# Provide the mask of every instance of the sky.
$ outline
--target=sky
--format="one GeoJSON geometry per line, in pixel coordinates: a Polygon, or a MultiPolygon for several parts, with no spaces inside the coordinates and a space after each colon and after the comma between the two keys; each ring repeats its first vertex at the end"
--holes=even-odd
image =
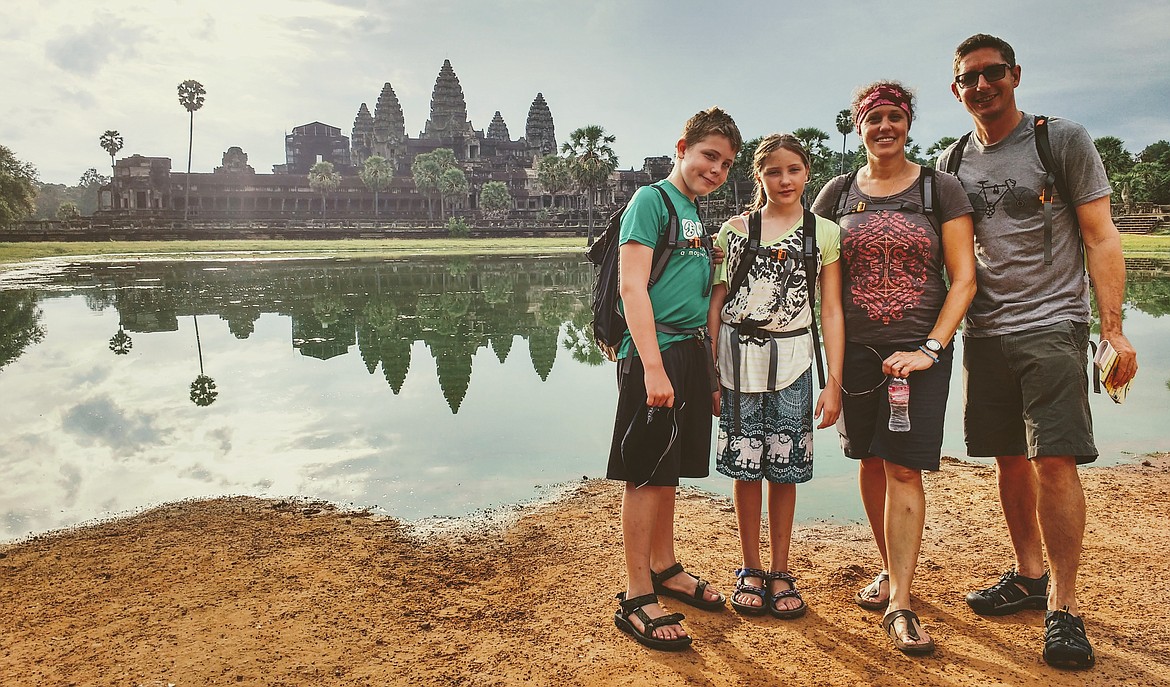
{"type": "Polygon", "coordinates": [[[1117,136],[1132,153],[1170,136],[1170,0],[1146,0],[1140,3],[1075,0],[1036,6],[1014,0],[955,3],[944,0],[767,2],[490,0],[105,0],[6,0],[0,8],[0,143],[37,168],[43,182],[74,184],[90,166],[109,174],[109,159],[98,143],[102,131],[118,130],[126,143],[119,155],[170,156],[174,170],[185,170],[189,119],[175,92],[181,80],[196,79],[208,90],[204,107],[195,113],[192,171],[212,171],[230,146],[241,146],[258,173],[284,162],[284,135],[299,125],[319,120],[350,134],[360,104],[373,108],[384,83],[391,83],[403,108],[408,136],[417,136],[427,121],[432,90],[444,59],[449,59],[462,85],[472,126],[483,131],[500,110],[513,138],[523,136],[529,105],[542,92],[553,115],[558,143],[579,127],[598,123],[613,135],[621,168],[640,168],[644,157],[670,154],[685,119],[710,105],[720,105],[735,118],[745,138],[812,126],[830,133],[829,148],[841,149],[835,118],[857,86],[879,79],[894,78],[917,90],[918,112],[910,134],[924,149],[942,136],[958,136],[971,128],[970,119],[949,91],[953,48],[971,33],[992,33],[1012,43],[1023,72],[1016,103],[1025,111],[1065,117],[1084,123],[1093,137],[1117,136]]]}

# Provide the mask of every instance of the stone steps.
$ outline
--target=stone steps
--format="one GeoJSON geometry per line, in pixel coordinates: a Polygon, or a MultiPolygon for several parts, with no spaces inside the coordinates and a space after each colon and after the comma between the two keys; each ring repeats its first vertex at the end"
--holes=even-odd
{"type": "Polygon", "coordinates": [[[1157,229],[1163,220],[1161,215],[1127,215],[1114,218],[1114,222],[1120,232],[1130,234],[1147,234],[1157,229]]]}

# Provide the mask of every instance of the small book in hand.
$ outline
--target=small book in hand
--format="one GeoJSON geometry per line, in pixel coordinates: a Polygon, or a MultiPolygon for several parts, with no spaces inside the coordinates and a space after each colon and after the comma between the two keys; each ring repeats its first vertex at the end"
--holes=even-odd
{"type": "Polygon", "coordinates": [[[1122,385],[1117,385],[1110,379],[1118,358],[1118,354],[1108,340],[1102,340],[1094,357],[1094,365],[1097,370],[1101,384],[1113,401],[1119,404],[1124,402],[1132,380],[1122,385]]]}

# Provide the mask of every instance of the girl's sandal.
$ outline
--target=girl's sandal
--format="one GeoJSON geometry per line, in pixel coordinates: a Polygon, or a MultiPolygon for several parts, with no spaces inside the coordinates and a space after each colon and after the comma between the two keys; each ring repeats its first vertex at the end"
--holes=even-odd
{"type": "Polygon", "coordinates": [[[789,585],[789,589],[776,592],[770,594],[769,611],[773,617],[780,619],[794,619],[803,616],[809,608],[796,587],[796,579],[791,573],[784,571],[771,571],[767,573],[767,581],[783,581],[789,585]],[[776,608],[776,601],[786,598],[796,598],[800,603],[795,608],[785,609],[776,608]]]}
{"type": "Polygon", "coordinates": [[[745,579],[752,577],[761,578],[767,585],[768,575],[764,570],[749,568],[740,568],[735,571],[737,578],[734,592],[731,596],[731,604],[734,610],[744,615],[759,616],[767,613],[768,593],[766,587],[748,584],[745,579]],[[743,604],[735,599],[742,594],[753,596],[760,598],[760,605],[743,604]]]}

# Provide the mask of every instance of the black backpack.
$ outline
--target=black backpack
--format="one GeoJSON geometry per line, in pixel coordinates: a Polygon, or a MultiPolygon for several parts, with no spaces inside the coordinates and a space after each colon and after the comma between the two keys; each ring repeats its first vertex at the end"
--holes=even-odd
{"type": "MultiPolygon", "coordinates": [[[[761,211],[757,209],[749,214],[747,219],[748,233],[748,243],[734,273],[729,283],[724,303],[729,302],[736,294],[746,281],[749,270],[759,256],[772,254],[772,249],[761,248],[762,220],[761,211]]],[[[810,210],[804,209],[801,230],[802,256],[807,283],[809,308],[813,309],[816,301],[816,289],[818,269],[818,261],[816,235],[816,217],[810,210]]],[[[814,311],[810,327],[820,387],[825,388],[825,376],[815,312],[814,311]]]]}
{"type": "MultiPolygon", "coordinates": [[[[1037,153],[1046,175],[1045,183],[1040,200],[1043,204],[1044,224],[1044,265],[1052,265],[1053,196],[1055,191],[1059,191],[1067,204],[1073,201],[1053,154],[1048,131],[1048,117],[1043,115],[1034,115],[1034,137],[1037,153]]],[[[962,161],[964,151],[972,134],[969,130],[958,140],[947,163],[946,172],[957,177],[962,161]]],[[[1079,235],[1080,229],[1074,213],[1074,223],[1079,235]]]]}
{"type": "MultiPolygon", "coordinates": [[[[605,227],[596,240],[586,251],[586,258],[596,266],[592,303],[593,321],[592,325],[594,338],[599,348],[609,360],[614,361],[623,335],[628,328],[624,317],[618,309],[620,298],[618,283],[619,271],[619,242],[621,219],[629,205],[610,215],[605,227]]],[[[679,238],[680,232],[678,215],[666,191],[658,184],[651,184],[663,200],[668,213],[668,225],[665,233],[661,234],[654,249],[652,266],[648,286],[652,286],[662,275],[675,248],[691,244],[679,238]]],[[[703,243],[709,249],[711,240],[705,236],[703,243]]]]}

